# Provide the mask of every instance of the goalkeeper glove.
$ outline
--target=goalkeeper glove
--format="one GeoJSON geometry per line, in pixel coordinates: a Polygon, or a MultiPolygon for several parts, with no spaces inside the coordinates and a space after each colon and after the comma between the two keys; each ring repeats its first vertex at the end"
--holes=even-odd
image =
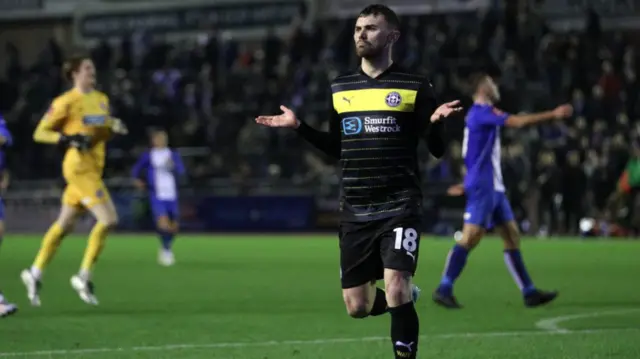
{"type": "Polygon", "coordinates": [[[77,148],[79,150],[86,150],[90,148],[91,143],[91,139],[88,135],[77,134],[75,135],[71,135],[67,136],[65,135],[61,135],[59,142],[62,145],[68,148],[69,147],[77,148]]]}

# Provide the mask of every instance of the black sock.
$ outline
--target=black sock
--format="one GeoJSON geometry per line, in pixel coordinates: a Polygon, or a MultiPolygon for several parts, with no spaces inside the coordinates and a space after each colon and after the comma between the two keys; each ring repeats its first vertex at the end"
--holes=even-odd
{"type": "Polygon", "coordinates": [[[388,312],[388,308],[386,298],[386,294],[383,289],[377,288],[376,289],[376,293],[372,309],[371,308],[370,316],[377,316],[382,315],[388,312]]]}
{"type": "Polygon", "coordinates": [[[391,315],[391,338],[396,359],[413,359],[417,358],[419,330],[419,320],[413,301],[397,307],[393,307],[388,309],[391,315]]]}

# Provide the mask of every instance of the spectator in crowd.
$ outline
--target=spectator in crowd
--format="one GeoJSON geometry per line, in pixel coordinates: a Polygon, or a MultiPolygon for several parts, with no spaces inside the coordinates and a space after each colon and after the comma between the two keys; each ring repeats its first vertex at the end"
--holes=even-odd
{"type": "MultiPolygon", "coordinates": [[[[548,232],[575,231],[580,216],[601,214],[629,157],[629,143],[640,142],[640,83],[637,77],[639,63],[634,32],[603,32],[597,14],[590,10],[585,31],[553,32],[536,9],[507,2],[505,9],[473,13],[408,16],[403,22],[405,35],[396,50],[404,66],[431,74],[434,88],[441,100],[463,98],[468,91],[467,79],[476,69],[488,70],[499,75],[504,100],[498,106],[507,111],[518,109],[533,111],[569,100],[574,105],[576,120],[565,125],[553,124],[515,133],[504,132],[504,174],[518,218],[542,216],[541,224],[548,232]]],[[[263,39],[234,39],[215,29],[176,43],[157,35],[139,32],[115,42],[100,41],[91,52],[99,71],[101,88],[112,97],[112,111],[127,122],[132,135],[112,143],[106,177],[117,177],[128,172],[126,154],[139,147],[149,127],[167,128],[176,146],[204,149],[204,155],[185,158],[194,184],[206,183],[212,178],[233,178],[233,183],[244,188],[255,181],[284,180],[319,189],[327,196],[336,196],[335,172],[329,161],[288,132],[263,132],[251,124],[256,113],[270,113],[283,103],[292,106],[314,126],[327,127],[330,79],[357,64],[349,43],[353,20],[319,20],[306,28],[302,17],[295,19],[286,35],[270,28],[263,39]]],[[[12,172],[17,180],[59,178],[59,169],[52,160],[57,154],[44,151],[29,140],[34,126],[49,105],[46,101],[64,90],[59,67],[65,51],[52,39],[36,60],[30,63],[11,42],[5,46],[6,68],[0,71],[0,106],[17,140],[14,151],[31,166],[13,165],[12,172]]],[[[441,161],[424,156],[424,180],[454,183],[463,177],[461,146],[458,142],[441,161]]],[[[448,123],[448,137],[462,139],[463,121],[448,123]]]]}

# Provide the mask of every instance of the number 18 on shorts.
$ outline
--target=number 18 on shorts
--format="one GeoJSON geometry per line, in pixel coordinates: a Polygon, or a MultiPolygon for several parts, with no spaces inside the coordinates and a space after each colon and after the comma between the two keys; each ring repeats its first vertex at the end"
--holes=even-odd
{"type": "Polygon", "coordinates": [[[349,288],[356,287],[373,281],[383,279],[384,268],[408,272],[414,274],[417,267],[421,227],[421,222],[419,218],[394,217],[386,219],[367,222],[343,222],[340,227],[341,276],[342,288],[349,288]]]}

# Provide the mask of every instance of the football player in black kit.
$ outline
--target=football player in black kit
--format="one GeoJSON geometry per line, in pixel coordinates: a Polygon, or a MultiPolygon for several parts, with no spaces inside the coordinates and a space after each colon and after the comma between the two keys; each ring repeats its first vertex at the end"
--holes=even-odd
{"type": "Polygon", "coordinates": [[[299,120],[290,109],[281,105],[282,114],[274,116],[259,116],[255,121],[265,126],[291,128],[316,147],[341,162],[342,182],[340,201],[341,221],[339,230],[341,274],[343,296],[347,311],[353,318],[361,318],[389,313],[391,317],[391,337],[395,358],[410,359],[416,358],[418,348],[419,320],[414,305],[418,292],[412,281],[417,265],[421,229],[422,195],[417,156],[417,146],[421,138],[425,140],[431,153],[438,158],[444,154],[446,145],[442,120],[461,110],[458,100],[438,106],[432,87],[426,77],[407,72],[391,60],[391,49],[400,36],[398,16],[385,5],[370,5],[359,14],[354,31],[355,50],[361,59],[361,65],[357,72],[337,77],[331,84],[332,100],[329,132],[317,131],[299,120]],[[385,290],[378,288],[375,281],[384,279],[385,290]]]}

